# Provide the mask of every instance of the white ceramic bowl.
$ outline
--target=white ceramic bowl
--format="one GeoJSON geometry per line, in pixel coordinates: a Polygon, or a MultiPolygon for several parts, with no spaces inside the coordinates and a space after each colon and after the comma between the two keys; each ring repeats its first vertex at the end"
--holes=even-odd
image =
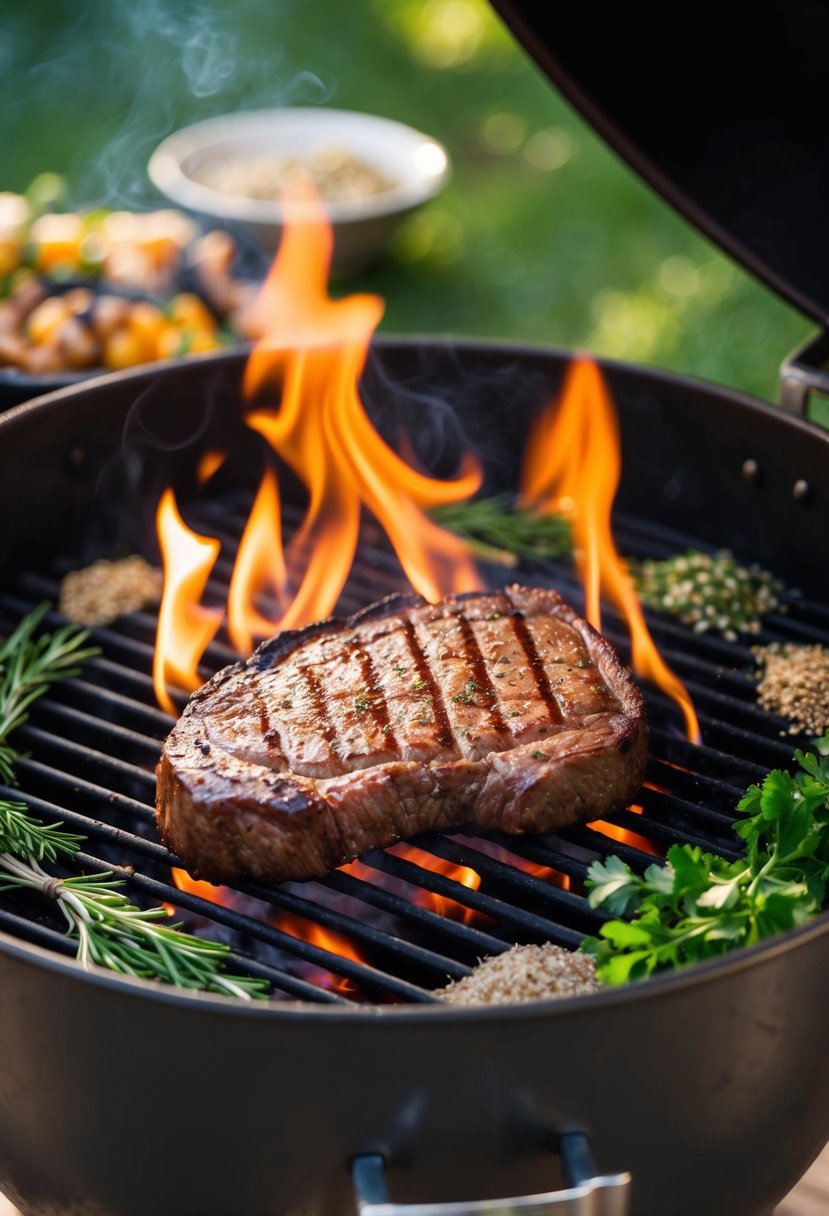
{"type": "Polygon", "coordinates": [[[442,189],[450,173],[447,149],[435,140],[401,123],[375,115],[322,108],[289,108],[246,112],[218,117],[184,128],[165,139],[153,153],[147,169],[156,187],[178,206],[208,218],[212,225],[240,228],[269,250],[276,250],[281,230],[284,210],[279,202],[225,193],[193,178],[206,166],[271,154],[303,158],[336,146],[379,172],[392,183],[388,189],[356,200],[325,202],[334,230],[333,273],[346,274],[365,267],[381,252],[399,221],[442,189]]]}

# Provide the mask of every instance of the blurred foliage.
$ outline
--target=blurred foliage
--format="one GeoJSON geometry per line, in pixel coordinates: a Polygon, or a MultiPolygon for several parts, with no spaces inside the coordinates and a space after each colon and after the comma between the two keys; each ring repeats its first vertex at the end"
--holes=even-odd
{"type": "Polygon", "coordinates": [[[49,168],[68,175],[76,204],[137,205],[155,200],[143,169],[153,148],[170,130],[215,113],[274,105],[328,105],[378,112],[419,127],[446,143],[454,162],[454,177],[443,195],[404,224],[383,264],[345,286],[377,291],[386,299],[385,331],[475,335],[567,346],[688,372],[773,399],[780,359],[810,331],[810,324],[733,264],[679,218],[610,153],[525,56],[484,0],[318,0],[149,0],[134,5],[117,0],[34,0],[0,10],[0,112],[3,116],[4,188],[22,189],[35,174],[49,168]]]}

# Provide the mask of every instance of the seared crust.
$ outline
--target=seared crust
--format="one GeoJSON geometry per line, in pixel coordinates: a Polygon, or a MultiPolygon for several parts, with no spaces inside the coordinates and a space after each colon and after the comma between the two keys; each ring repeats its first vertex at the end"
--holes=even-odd
{"type": "Polygon", "coordinates": [[[157,772],[157,821],[162,837],[195,874],[220,882],[245,873],[267,881],[315,878],[369,850],[427,830],[454,830],[463,826],[517,833],[550,831],[577,821],[599,818],[625,805],[639,788],[646,760],[647,734],[643,697],[613,648],[551,590],[513,586],[503,592],[460,595],[430,606],[418,597],[393,596],[345,620],[334,619],[267,640],[249,660],[225,668],[194,695],[164,746],[157,772]]]}

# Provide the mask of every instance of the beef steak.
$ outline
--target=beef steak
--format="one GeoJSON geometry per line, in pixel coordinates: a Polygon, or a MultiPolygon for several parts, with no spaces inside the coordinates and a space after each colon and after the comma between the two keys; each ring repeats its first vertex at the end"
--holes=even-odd
{"type": "Polygon", "coordinates": [[[273,881],[317,877],[363,852],[427,830],[451,830],[467,825],[510,833],[545,832],[579,821],[601,817],[626,804],[640,786],[646,757],[647,735],[642,696],[612,647],[551,590],[513,586],[504,591],[452,597],[432,606],[416,597],[393,596],[345,620],[333,619],[265,641],[250,659],[224,669],[195,694],[165,744],[158,769],[157,818],[162,837],[194,874],[219,881],[246,874],[273,881]]]}

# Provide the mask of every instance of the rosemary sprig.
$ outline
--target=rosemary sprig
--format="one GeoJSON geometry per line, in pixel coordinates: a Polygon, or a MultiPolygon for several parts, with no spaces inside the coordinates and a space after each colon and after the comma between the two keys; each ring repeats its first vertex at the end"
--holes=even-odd
{"type": "Polygon", "coordinates": [[[120,889],[124,884],[109,873],[60,878],[52,876],[32,857],[22,860],[5,851],[0,856],[0,890],[27,887],[56,899],[71,933],[78,941],[78,960],[87,970],[92,963],[126,975],[164,981],[187,989],[212,991],[245,999],[262,995],[266,986],[260,980],[223,974],[221,970],[228,952],[226,945],[206,941],[181,932],[177,926],[160,924],[169,914],[160,906],[142,909],[131,903],[120,889]]]}
{"type": "MultiPolygon", "coordinates": [[[[30,888],[56,900],[68,925],[70,935],[78,940],[78,959],[85,968],[95,964],[120,973],[247,999],[266,996],[267,985],[259,980],[222,973],[229,947],[184,934],[177,925],[161,924],[169,915],[163,907],[139,908],[120,891],[125,884],[110,873],[64,877],[50,875],[41,865],[75,855],[85,837],[68,832],[61,823],[47,824],[29,814],[25,803],[0,799],[0,889],[30,888]]],[[[7,784],[17,784],[14,766],[18,754],[8,742],[9,734],[27,720],[30,706],[57,682],[79,673],[79,664],[98,652],[84,645],[89,635],[70,626],[45,635],[37,632],[50,606],[44,603],[27,615],[10,636],[0,642],[0,780],[7,784]]]]}
{"type": "Polygon", "coordinates": [[[36,634],[50,607],[48,603],[42,603],[25,617],[6,639],[0,641],[0,779],[9,784],[17,784],[13,766],[17,753],[7,743],[12,732],[27,721],[29,707],[57,682],[78,674],[80,663],[98,653],[96,648],[83,646],[89,636],[87,631],[79,631],[70,625],[51,633],[36,634]]]}
{"type": "Polygon", "coordinates": [[[18,857],[39,862],[55,862],[60,855],[73,855],[85,839],[82,835],[70,834],[61,823],[48,825],[29,815],[27,805],[21,802],[0,801],[0,852],[13,854],[18,857]]]}
{"type": "Polygon", "coordinates": [[[532,511],[517,507],[509,493],[437,507],[430,512],[434,521],[465,539],[481,559],[514,566],[519,558],[540,560],[570,555],[573,550],[570,522],[562,515],[539,515],[532,511]]]}

